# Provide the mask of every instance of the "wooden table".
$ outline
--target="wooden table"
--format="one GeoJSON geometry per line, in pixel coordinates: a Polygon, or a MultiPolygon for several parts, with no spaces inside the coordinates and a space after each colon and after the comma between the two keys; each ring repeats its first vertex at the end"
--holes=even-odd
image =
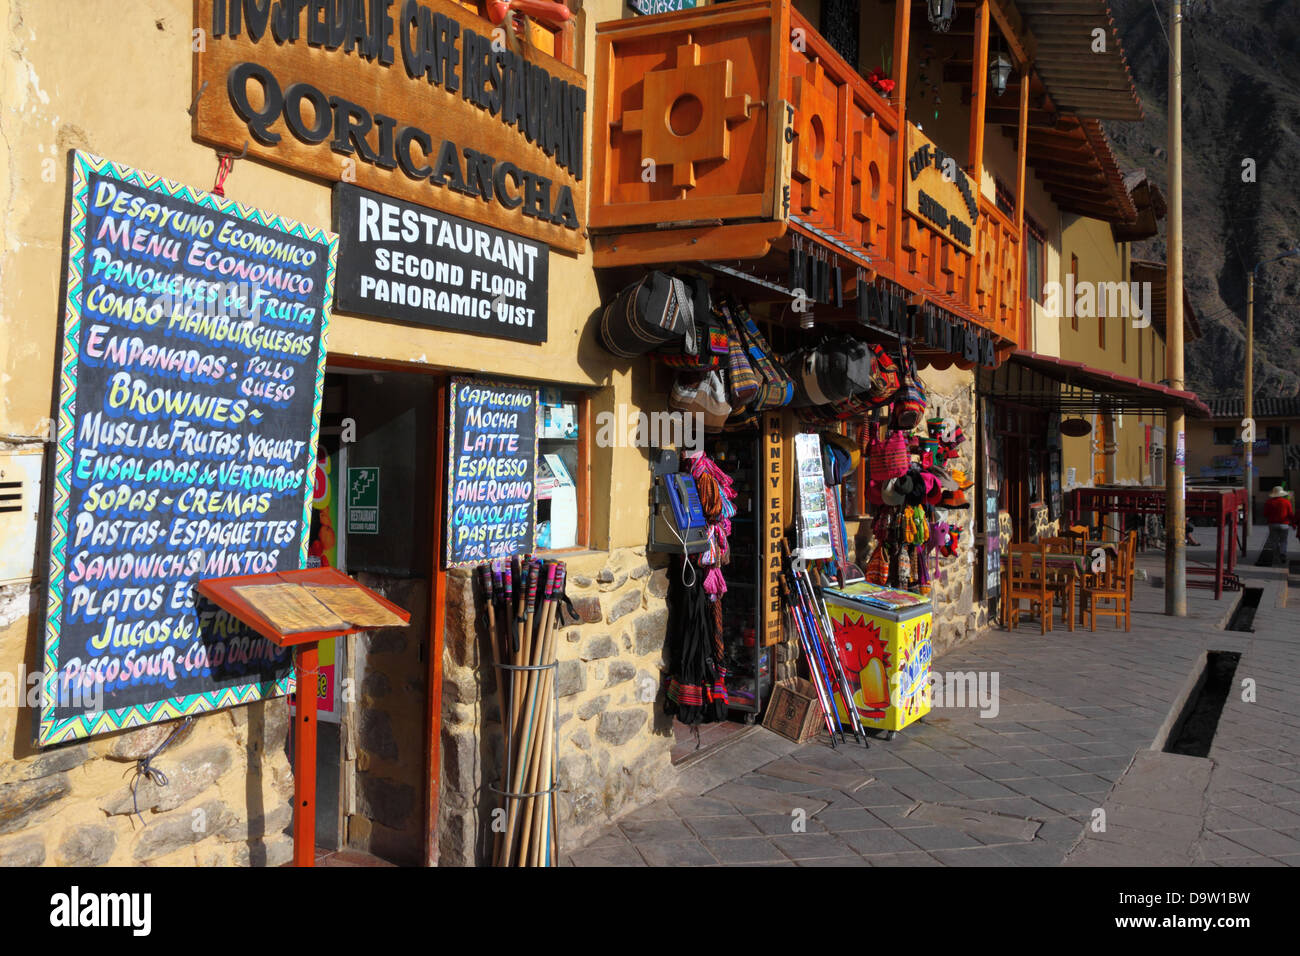
{"type": "Polygon", "coordinates": [[[208,579],[197,582],[198,592],[276,645],[293,649],[296,681],[298,690],[294,742],[294,866],[309,867],[315,866],[315,838],[317,735],[317,698],[314,682],[307,679],[317,674],[319,642],[372,629],[364,627],[283,633],[233,589],[240,587],[289,583],[358,588],[406,622],[411,614],[334,568],[318,568],[208,579]]]}

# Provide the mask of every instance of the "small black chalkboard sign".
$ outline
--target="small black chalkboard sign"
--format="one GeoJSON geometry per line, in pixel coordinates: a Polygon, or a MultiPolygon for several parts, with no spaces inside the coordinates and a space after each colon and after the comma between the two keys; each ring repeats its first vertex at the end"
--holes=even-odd
{"type": "Polygon", "coordinates": [[[534,547],[537,408],[537,393],[535,388],[469,379],[452,379],[449,423],[447,545],[447,566],[470,564],[528,553],[534,547]]]}

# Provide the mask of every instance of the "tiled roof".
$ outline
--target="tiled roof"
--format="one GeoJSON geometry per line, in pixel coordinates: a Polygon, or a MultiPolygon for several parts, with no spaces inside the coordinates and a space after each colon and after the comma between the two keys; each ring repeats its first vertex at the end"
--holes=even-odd
{"type": "MultiPolygon", "coordinates": [[[[1300,396],[1282,398],[1274,397],[1255,397],[1253,405],[1253,414],[1255,418],[1277,417],[1282,418],[1300,418],[1300,396]]],[[[1244,416],[1244,396],[1213,398],[1205,400],[1210,409],[1212,417],[1238,419],[1244,416]]]]}

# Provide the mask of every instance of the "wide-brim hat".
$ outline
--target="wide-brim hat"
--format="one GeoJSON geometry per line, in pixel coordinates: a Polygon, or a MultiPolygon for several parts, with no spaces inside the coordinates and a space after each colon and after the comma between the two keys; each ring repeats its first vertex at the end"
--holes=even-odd
{"type": "Polygon", "coordinates": [[[861,447],[859,443],[846,435],[830,431],[824,431],[820,434],[823,440],[836,446],[849,455],[852,470],[856,472],[861,462],[861,447]]]}
{"type": "Polygon", "coordinates": [[[946,491],[954,491],[958,489],[958,484],[952,475],[944,467],[937,465],[930,468],[929,472],[936,477],[942,489],[946,491]]]}
{"type": "Polygon", "coordinates": [[[954,490],[945,490],[940,500],[939,505],[946,508],[963,508],[968,507],[968,502],[962,489],[958,488],[954,490]]]}
{"type": "Polygon", "coordinates": [[[1286,497],[1290,494],[1280,485],[1278,486],[1274,486],[1269,493],[1268,497],[1273,498],[1286,497]]]}
{"type": "Polygon", "coordinates": [[[901,483],[906,476],[889,479],[880,488],[881,499],[884,505],[895,507],[903,506],[906,501],[906,494],[901,483]]]}

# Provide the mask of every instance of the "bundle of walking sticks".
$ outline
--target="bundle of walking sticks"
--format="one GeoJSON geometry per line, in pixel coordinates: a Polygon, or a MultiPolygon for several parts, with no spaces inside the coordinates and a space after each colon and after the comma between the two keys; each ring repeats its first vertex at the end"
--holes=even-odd
{"type": "Polygon", "coordinates": [[[564,562],[526,558],[479,565],[478,576],[485,602],[492,657],[497,670],[497,691],[506,743],[501,787],[504,828],[495,823],[494,866],[554,866],[558,864],[554,791],[556,776],[556,645],[566,573],[564,562]]]}

